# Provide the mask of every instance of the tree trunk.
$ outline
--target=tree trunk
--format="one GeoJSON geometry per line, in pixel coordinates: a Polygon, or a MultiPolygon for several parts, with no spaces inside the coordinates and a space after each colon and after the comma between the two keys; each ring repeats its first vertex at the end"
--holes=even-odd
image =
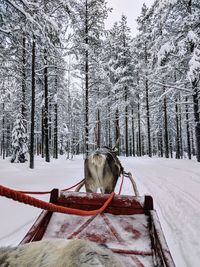
{"type": "Polygon", "coordinates": [[[169,147],[170,157],[173,158],[173,151],[172,140],[172,136],[170,136],[169,141],[169,147]]]}
{"type": "Polygon", "coordinates": [[[100,115],[100,111],[98,108],[97,113],[97,147],[100,148],[101,144],[101,128],[100,115]]]}
{"type": "Polygon", "coordinates": [[[198,96],[197,85],[197,81],[193,81],[195,82],[192,82],[193,92],[193,105],[194,113],[195,129],[196,145],[196,153],[197,161],[200,162],[200,118],[198,108],[198,96]]]}
{"type": "Polygon", "coordinates": [[[55,89],[56,97],[54,107],[54,144],[53,157],[57,159],[58,159],[58,114],[57,99],[57,76],[55,79],[55,89]]]}
{"type": "Polygon", "coordinates": [[[35,40],[33,40],[32,47],[32,90],[31,107],[31,126],[30,143],[30,168],[33,169],[34,167],[34,137],[35,119],[35,57],[36,57],[35,53],[36,43],[35,45],[35,40]]]}
{"type": "Polygon", "coordinates": [[[111,124],[110,111],[110,107],[109,109],[109,114],[108,127],[108,136],[109,144],[108,142],[110,148],[111,146],[112,148],[112,143],[111,130],[111,124]]]}
{"type": "Polygon", "coordinates": [[[129,137],[129,155],[132,156],[133,155],[132,148],[132,139],[130,134],[129,137]]]}
{"type": "Polygon", "coordinates": [[[140,156],[142,155],[141,138],[141,126],[140,111],[140,107],[139,98],[138,100],[138,148],[137,155],[140,156]]]}
{"type": "Polygon", "coordinates": [[[22,117],[24,124],[25,128],[27,127],[26,122],[27,122],[26,113],[26,39],[27,38],[23,37],[23,42],[22,59],[22,110],[21,108],[22,117]]]}
{"type": "Polygon", "coordinates": [[[147,121],[147,125],[148,141],[148,153],[149,157],[152,157],[152,153],[151,140],[151,135],[150,122],[150,118],[149,103],[149,94],[148,81],[146,78],[145,82],[146,96],[146,111],[147,121]]]}
{"type": "Polygon", "coordinates": [[[48,114],[49,114],[48,118],[49,116],[49,121],[48,125],[49,125],[48,129],[49,137],[49,154],[51,157],[52,151],[52,106],[51,99],[49,99],[49,109],[48,114]]]}
{"type": "Polygon", "coordinates": [[[107,110],[108,117],[106,119],[106,126],[105,124],[106,130],[106,146],[110,147],[111,148],[112,146],[111,135],[111,131],[110,127],[111,129],[110,116],[110,111],[109,106],[107,110]]]}
{"type": "MultiPolygon", "coordinates": [[[[188,105],[187,103],[185,107],[186,115],[186,126],[187,142],[187,150],[188,158],[191,159],[191,150],[190,135],[190,131],[189,118],[189,114],[188,105]]],[[[187,96],[185,99],[186,102],[186,104],[188,100],[187,96]]]]}
{"type": "Polygon", "coordinates": [[[39,130],[39,124],[37,124],[37,131],[38,133],[36,137],[37,147],[36,145],[37,156],[39,156],[41,152],[41,139],[39,133],[40,128],[39,130]]]}
{"type": "Polygon", "coordinates": [[[44,98],[45,102],[44,111],[44,127],[45,145],[45,156],[46,162],[50,162],[49,147],[49,124],[48,120],[49,116],[48,103],[49,102],[48,95],[48,75],[47,58],[47,52],[45,48],[44,53],[44,65],[45,63],[44,70],[44,98]]]}
{"type": "Polygon", "coordinates": [[[86,10],[85,17],[85,43],[86,47],[85,56],[85,150],[86,156],[88,156],[89,150],[89,75],[89,64],[88,45],[88,1],[86,0],[85,5],[86,10]]]}
{"type": "Polygon", "coordinates": [[[44,107],[42,107],[42,112],[41,127],[41,157],[44,158],[44,135],[45,137],[44,130],[44,107]]]}
{"type": "Polygon", "coordinates": [[[178,106],[177,101],[178,101],[176,97],[175,111],[176,117],[176,159],[180,159],[180,138],[179,125],[179,121],[178,106]]]}
{"type": "Polygon", "coordinates": [[[156,148],[156,135],[157,134],[153,133],[152,140],[152,155],[155,156],[157,151],[156,148]]]}
{"type": "Polygon", "coordinates": [[[143,157],[146,153],[145,148],[146,141],[145,143],[146,139],[145,141],[145,136],[143,133],[141,136],[141,154],[143,157]]]}
{"type": "MultiPolygon", "coordinates": [[[[163,107],[164,115],[164,130],[165,136],[164,134],[165,146],[165,157],[168,158],[169,158],[169,144],[168,129],[168,125],[167,110],[167,99],[165,94],[164,99],[164,103],[163,107]]],[[[163,87],[163,93],[165,93],[165,87],[163,87]]]]}
{"type": "Polygon", "coordinates": [[[129,148],[128,141],[129,140],[128,133],[128,113],[127,98],[128,93],[127,90],[127,85],[125,88],[125,106],[126,104],[125,109],[125,149],[126,157],[130,156],[129,155],[129,150],[128,146],[129,148]]]}
{"type": "Polygon", "coordinates": [[[134,116],[133,118],[134,114],[134,109],[132,105],[132,121],[131,119],[132,123],[132,154],[135,158],[135,136],[134,121],[134,116]]]}
{"type": "Polygon", "coordinates": [[[4,160],[5,158],[5,104],[3,101],[3,109],[2,124],[2,154],[4,160]]]}
{"type": "Polygon", "coordinates": [[[113,142],[112,144],[111,130],[111,123],[109,119],[109,127],[108,125],[109,129],[109,147],[113,147],[112,146],[113,142]]]}
{"type": "MultiPolygon", "coordinates": [[[[150,116],[149,99],[149,91],[148,78],[145,78],[145,84],[146,100],[146,111],[147,123],[147,127],[148,143],[148,153],[149,157],[152,157],[152,152],[151,137],[150,120],[150,116]]],[[[145,61],[145,65],[148,66],[148,59],[147,46],[145,43],[144,53],[145,61]]],[[[148,77],[148,73],[146,70],[145,76],[148,77]]]]}
{"type": "Polygon", "coordinates": [[[192,155],[195,156],[196,156],[196,153],[194,141],[194,133],[192,129],[191,139],[192,143],[192,155]]]}
{"type": "Polygon", "coordinates": [[[159,154],[160,157],[163,157],[163,138],[162,129],[160,129],[158,133],[158,148],[160,153],[159,154]]]}
{"type": "Polygon", "coordinates": [[[6,157],[10,156],[11,152],[10,154],[11,150],[10,151],[11,143],[11,134],[10,121],[8,117],[7,119],[7,123],[6,138],[7,136],[6,140],[7,144],[6,145],[6,157]]]}
{"type": "MultiPolygon", "coordinates": [[[[180,139],[180,157],[182,160],[183,156],[183,144],[182,129],[182,116],[181,103],[179,106],[179,125],[180,139]]],[[[181,94],[180,96],[180,104],[181,102],[181,94]]]]}
{"type": "Polygon", "coordinates": [[[119,141],[120,137],[119,124],[119,111],[117,107],[115,115],[115,143],[116,147],[118,150],[118,155],[120,155],[120,141],[119,143],[120,139],[119,141]]]}
{"type": "Polygon", "coordinates": [[[191,15],[192,13],[192,0],[189,0],[188,3],[188,11],[191,15]]]}

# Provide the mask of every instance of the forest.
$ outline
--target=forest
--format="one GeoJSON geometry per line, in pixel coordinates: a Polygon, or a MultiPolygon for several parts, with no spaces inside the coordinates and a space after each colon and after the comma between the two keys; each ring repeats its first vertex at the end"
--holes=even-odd
{"type": "Polygon", "coordinates": [[[104,0],[0,0],[0,154],[3,159],[10,157],[12,162],[24,162],[28,160],[30,168],[34,168],[34,156],[41,156],[47,162],[64,154],[70,159],[77,154],[86,154],[100,146],[118,147],[118,154],[125,156],[154,156],[179,159],[195,157],[200,163],[200,114],[199,106],[200,72],[200,0],[155,0],[154,4],[149,8],[144,4],[137,20],[138,34],[133,38],[125,14],[108,31],[105,27],[105,21],[112,10],[104,0]]]}

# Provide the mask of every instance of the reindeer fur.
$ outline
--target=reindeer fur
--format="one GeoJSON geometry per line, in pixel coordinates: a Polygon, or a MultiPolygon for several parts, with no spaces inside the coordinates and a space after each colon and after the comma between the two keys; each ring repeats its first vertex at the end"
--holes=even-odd
{"type": "Polygon", "coordinates": [[[91,154],[85,161],[85,182],[86,191],[89,192],[97,192],[98,188],[100,188],[101,193],[108,193],[108,194],[114,191],[118,178],[123,171],[122,165],[113,150],[106,147],[101,149],[100,149],[91,154]]]}
{"type": "Polygon", "coordinates": [[[73,240],[69,241],[64,239],[53,239],[51,240],[46,240],[35,242],[30,243],[16,247],[0,248],[0,266],[3,267],[90,267],[94,266],[99,267],[123,267],[118,258],[108,249],[102,246],[96,244],[92,242],[78,239],[73,240]]]}

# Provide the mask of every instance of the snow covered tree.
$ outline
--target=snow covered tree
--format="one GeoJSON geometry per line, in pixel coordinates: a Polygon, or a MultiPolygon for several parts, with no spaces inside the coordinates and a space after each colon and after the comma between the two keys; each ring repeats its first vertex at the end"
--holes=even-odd
{"type": "MultiPolygon", "coordinates": [[[[45,144],[43,152],[45,153],[47,161],[49,161],[49,150],[48,146],[55,143],[59,139],[55,137],[52,143],[47,133],[51,133],[50,129],[50,125],[48,121],[52,115],[48,109],[52,104],[48,102],[54,91],[54,79],[57,74],[57,90],[59,91],[60,82],[64,76],[63,72],[58,71],[59,68],[64,68],[63,59],[63,51],[66,51],[62,41],[65,40],[66,46],[66,31],[69,12],[68,4],[59,0],[55,3],[44,0],[40,1],[35,0],[34,2],[14,1],[3,1],[2,5],[3,9],[1,25],[1,32],[3,33],[2,44],[1,57],[3,70],[5,70],[0,72],[0,77],[3,77],[3,71],[6,74],[6,78],[7,88],[11,88],[15,93],[12,100],[13,104],[13,109],[18,113],[20,112],[27,123],[28,131],[31,131],[30,146],[30,167],[34,168],[34,154],[36,150],[39,154],[42,149],[40,133],[43,133],[45,128],[45,144]],[[41,125],[41,108],[43,108],[45,121],[42,125],[42,131],[37,131],[41,125]],[[14,87],[10,87],[8,80],[12,80],[15,85],[14,87]],[[29,104],[27,103],[32,103],[32,112],[29,104]],[[32,88],[32,96],[31,92],[28,88],[32,88]],[[44,82],[41,78],[43,74],[44,82]],[[44,107],[41,103],[45,103],[44,107]],[[61,73],[62,77],[59,76],[61,73]]],[[[54,131],[56,137],[58,132],[54,131]]]]}
{"type": "Polygon", "coordinates": [[[123,92],[124,100],[124,114],[125,120],[124,122],[125,130],[124,134],[125,138],[125,152],[126,156],[129,156],[129,119],[128,121],[130,110],[131,112],[130,105],[130,98],[133,88],[133,68],[132,63],[131,46],[131,42],[130,29],[127,25],[127,19],[123,14],[122,16],[119,27],[119,34],[118,38],[120,39],[119,44],[120,42],[121,47],[119,50],[118,59],[119,65],[117,71],[119,76],[118,85],[118,90],[123,92]]]}
{"type": "Polygon", "coordinates": [[[108,86],[109,91],[109,107],[111,115],[113,118],[114,129],[115,135],[115,144],[120,137],[120,141],[118,144],[118,151],[121,146],[123,152],[128,156],[130,151],[130,142],[129,133],[131,130],[129,118],[129,114],[131,113],[131,104],[133,85],[133,70],[131,48],[131,41],[130,30],[127,24],[127,19],[123,14],[119,23],[115,23],[111,30],[107,32],[105,43],[105,68],[108,77],[110,81],[110,86],[108,86]]]}
{"type": "MultiPolygon", "coordinates": [[[[162,39],[162,43],[158,42],[158,38],[156,36],[158,47],[158,61],[162,67],[165,81],[168,91],[173,91],[169,88],[174,84],[174,98],[178,100],[177,95],[183,94],[188,99],[193,100],[193,108],[195,127],[197,154],[197,160],[200,161],[200,121],[198,105],[199,70],[200,68],[199,38],[200,34],[199,29],[197,26],[200,12],[198,1],[194,0],[187,1],[176,1],[157,4],[156,12],[162,14],[162,29],[161,33],[162,39]]],[[[180,146],[176,146],[176,150],[180,149],[182,145],[182,140],[181,142],[182,135],[181,116],[180,116],[176,123],[177,127],[176,126],[177,131],[176,136],[180,135],[178,139],[180,143],[180,146]]],[[[181,107],[181,102],[180,102],[179,106],[181,107]]],[[[186,103],[187,107],[188,109],[188,103],[186,103]]]]}
{"type": "Polygon", "coordinates": [[[59,152],[73,155],[77,153],[87,153],[92,149],[105,144],[112,146],[119,140],[118,148],[120,154],[141,156],[147,154],[151,157],[153,155],[181,158],[186,156],[191,159],[194,154],[200,162],[200,118],[199,107],[200,33],[199,26],[200,9],[198,0],[156,0],[150,8],[143,6],[138,21],[139,34],[132,40],[125,15],[109,31],[105,31],[104,22],[108,15],[109,10],[105,0],[82,0],[56,1],[38,0],[30,1],[2,0],[0,22],[0,66],[0,116],[1,154],[4,158],[9,155],[10,147],[11,132],[15,119],[14,114],[20,114],[30,139],[30,167],[34,168],[34,158],[35,152],[49,162],[51,156],[57,158],[59,152]],[[67,27],[71,22],[70,32],[67,27]]]}
{"type": "Polygon", "coordinates": [[[149,157],[153,156],[152,155],[152,144],[151,127],[150,120],[151,122],[150,101],[150,87],[149,83],[150,67],[150,63],[149,63],[151,55],[150,54],[150,49],[152,44],[151,41],[151,26],[149,16],[149,11],[145,4],[144,3],[141,11],[141,15],[137,18],[139,33],[139,39],[138,37],[139,44],[137,44],[140,50],[139,58],[140,62],[140,74],[141,78],[143,81],[145,99],[146,109],[146,117],[147,133],[147,137],[148,143],[147,141],[148,153],[149,157]]]}
{"type": "Polygon", "coordinates": [[[24,125],[24,121],[20,114],[18,115],[13,127],[12,134],[12,151],[13,149],[11,161],[12,163],[16,161],[17,162],[24,163],[27,159],[27,155],[28,149],[27,142],[28,140],[27,131],[24,125]]]}
{"type": "Polygon", "coordinates": [[[91,90],[93,90],[92,85],[94,82],[92,75],[92,71],[94,67],[94,62],[98,62],[99,49],[101,45],[101,38],[103,34],[104,30],[104,21],[107,17],[108,11],[105,0],[98,1],[96,0],[80,0],[74,2],[72,6],[73,23],[74,35],[74,42],[73,49],[75,53],[78,56],[81,75],[84,77],[85,91],[84,89],[85,102],[84,100],[85,112],[85,152],[87,156],[89,149],[89,137],[90,127],[89,118],[91,113],[92,113],[90,105],[91,101],[91,90]]]}

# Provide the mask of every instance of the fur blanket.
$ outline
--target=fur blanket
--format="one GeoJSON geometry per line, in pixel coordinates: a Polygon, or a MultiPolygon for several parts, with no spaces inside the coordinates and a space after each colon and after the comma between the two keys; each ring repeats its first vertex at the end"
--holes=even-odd
{"type": "Polygon", "coordinates": [[[116,255],[107,248],[103,246],[87,241],[77,239],[73,240],[55,239],[56,240],[51,240],[44,240],[30,243],[16,247],[10,247],[0,248],[0,266],[3,267],[88,267],[92,266],[99,267],[123,267],[116,255]]]}

